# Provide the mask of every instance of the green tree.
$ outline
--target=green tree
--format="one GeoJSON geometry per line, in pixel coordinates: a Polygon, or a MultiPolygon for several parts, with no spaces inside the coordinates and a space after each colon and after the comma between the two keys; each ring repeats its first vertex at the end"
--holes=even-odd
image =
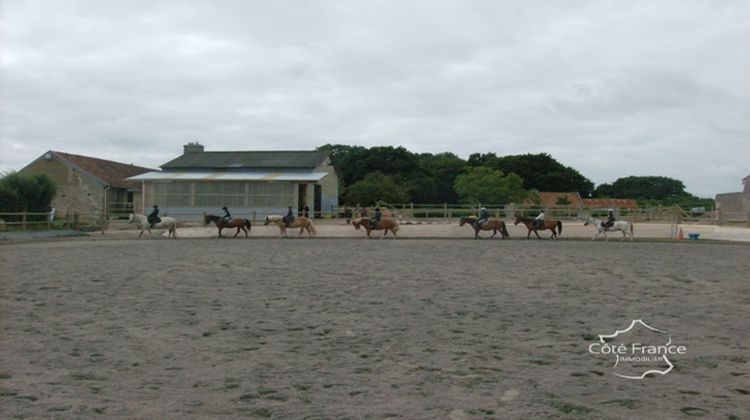
{"type": "Polygon", "coordinates": [[[477,167],[467,168],[466,172],[457,176],[454,185],[455,190],[463,203],[491,203],[495,204],[515,202],[521,202],[527,194],[523,188],[523,179],[515,174],[504,175],[502,171],[496,170],[482,166],[477,167]]]}
{"type": "Polygon", "coordinates": [[[369,174],[362,180],[356,182],[347,188],[345,200],[343,201],[352,205],[359,204],[365,206],[373,205],[380,201],[391,203],[404,203],[408,202],[410,198],[407,190],[392,177],[378,172],[374,172],[369,174]]]}
{"type": "Polygon", "coordinates": [[[597,197],[620,198],[633,198],[639,200],[650,200],[675,201],[691,195],[685,189],[683,182],[679,180],[667,177],[659,176],[627,176],[629,177],[620,178],[611,184],[603,184],[597,187],[595,192],[597,197]]]}
{"type": "Polygon", "coordinates": [[[413,201],[416,203],[458,203],[458,196],[453,187],[456,177],[466,169],[467,162],[456,155],[452,153],[444,153],[434,154],[424,153],[419,155],[419,162],[425,173],[429,174],[428,180],[420,181],[424,183],[429,182],[433,189],[429,197],[421,197],[412,192],[413,201]]]}
{"type": "Polygon", "coordinates": [[[15,172],[11,172],[0,178],[0,211],[5,212],[19,212],[23,211],[34,212],[45,212],[49,211],[51,202],[55,195],[56,189],[54,182],[46,174],[23,175],[15,172]]]}
{"type": "Polygon", "coordinates": [[[565,166],[546,153],[515,155],[499,157],[492,153],[482,154],[476,153],[469,156],[468,162],[469,166],[486,166],[507,173],[515,173],[523,179],[525,189],[536,189],[540,191],[565,192],[576,191],[587,197],[594,190],[594,183],[571,167],[565,166]]]}

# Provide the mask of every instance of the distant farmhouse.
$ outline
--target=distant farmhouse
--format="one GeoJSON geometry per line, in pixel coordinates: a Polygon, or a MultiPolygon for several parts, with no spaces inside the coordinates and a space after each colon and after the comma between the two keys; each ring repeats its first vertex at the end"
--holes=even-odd
{"type": "Polygon", "coordinates": [[[105,208],[109,212],[123,212],[142,207],[141,196],[141,183],[127,180],[127,178],[152,171],[153,169],[91,157],[49,150],[18,172],[22,174],[47,174],[56,185],[56,194],[51,204],[58,214],[101,214],[105,208]]]}
{"type": "Polygon", "coordinates": [[[575,192],[539,192],[539,206],[546,208],[587,208],[598,209],[602,208],[625,209],[630,209],[638,207],[637,201],[633,199],[611,198],[587,199],[581,198],[579,193],[575,192]]]}
{"type": "Polygon", "coordinates": [[[259,217],[269,214],[285,214],[289,205],[296,212],[306,204],[310,209],[310,216],[322,217],[335,211],[338,204],[338,178],[327,153],[318,151],[205,151],[204,146],[197,143],[189,143],[184,146],[182,155],[160,166],[163,171],[151,171],[128,179],[142,183],[144,194],[142,212],[147,213],[154,204],[158,205],[161,211],[179,219],[194,219],[203,212],[219,214],[223,206],[227,206],[235,217],[247,217],[254,213],[259,217]]]}
{"type": "Polygon", "coordinates": [[[742,179],[743,188],[743,192],[725,193],[717,194],[715,199],[717,210],[723,213],[729,219],[741,219],[746,220],[748,214],[750,214],[750,174],[748,176],[742,179]]]}

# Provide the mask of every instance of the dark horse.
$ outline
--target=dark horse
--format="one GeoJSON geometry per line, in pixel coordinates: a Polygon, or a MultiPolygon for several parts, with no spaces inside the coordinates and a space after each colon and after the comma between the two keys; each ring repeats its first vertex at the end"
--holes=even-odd
{"type": "Polygon", "coordinates": [[[464,226],[466,223],[472,226],[475,232],[475,239],[480,239],[481,237],[479,235],[480,230],[492,230],[494,233],[490,236],[490,240],[492,238],[500,231],[503,239],[508,238],[509,234],[507,230],[505,222],[497,219],[491,218],[484,223],[480,226],[477,226],[477,218],[473,216],[467,217],[465,216],[460,218],[460,222],[459,226],[464,226]]]}
{"type": "Polygon", "coordinates": [[[522,223],[526,226],[528,230],[527,239],[529,239],[532,230],[540,240],[541,239],[538,233],[538,230],[551,230],[552,234],[551,238],[557,238],[562,231],[562,224],[560,221],[550,220],[544,220],[542,226],[534,226],[535,220],[531,218],[520,217],[516,217],[514,224],[515,225],[522,223]]]}
{"type": "Polygon", "coordinates": [[[237,228],[236,232],[233,238],[236,238],[241,230],[244,231],[246,237],[248,237],[248,231],[251,230],[251,221],[247,219],[238,218],[234,218],[229,221],[229,223],[225,223],[220,216],[204,214],[204,225],[208,225],[211,221],[217,226],[218,230],[218,234],[219,238],[222,238],[222,230],[225,228],[237,228]]]}

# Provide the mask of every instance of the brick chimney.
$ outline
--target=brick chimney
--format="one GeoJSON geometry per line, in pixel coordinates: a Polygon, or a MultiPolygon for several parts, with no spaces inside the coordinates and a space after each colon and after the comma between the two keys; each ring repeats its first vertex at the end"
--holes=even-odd
{"type": "Polygon", "coordinates": [[[204,152],[204,146],[197,142],[192,142],[188,143],[183,146],[184,152],[184,154],[193,153],[199,153],[204,152]]]}

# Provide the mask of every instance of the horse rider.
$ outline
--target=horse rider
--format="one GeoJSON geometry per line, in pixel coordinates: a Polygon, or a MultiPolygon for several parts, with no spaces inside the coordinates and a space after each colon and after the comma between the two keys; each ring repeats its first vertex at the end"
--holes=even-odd
{"type": "Polygon", "coordinates": [[[486,222],[487,222],[490,216],[490,215],[486,207],[482,207],[480,210],[479,217],[477,221],[476,222],[476,227],[479,228],[486,222]]]}
{"type": "Polygon", "coordinates": [[[159,210],[158,205],[153,205],[153,209],[151,213],[147,216],[147,220],[150,224],[150,228],[153,229],[156,223],[158,223],[162,220],[158,217],[159,213],[159,210]]]}
{"type": "Polygon", "coordinates": [[[371,220],[372,227],[373,229],[377,227],[382,218],[382,214],[379,208],[375,208],[374,214],[371,220]]]}
{"type": "Polygon", "coordinates": [[[542,226],[544,224],[545,216],[544,210],[541,210],[540,214],[533,220],[533,226],[534,228],[538,228],[542,226]]]}
{"type": "Polygon", "coordinates": [[[601,223],[604,228],[605,233],[614,224],[615,220],[613,209],[608,209],[608,215],[606,220],[601,223]]]}
{"type": "Polygon", "coordinates": [[[223,205],[222,210],[224,211],[224,215],[222,217],[222,223],[226,225],[230,222],[232,218],[230,213],[227,207],[223,205]]]}
{"type": "Polygon", "coordinates": [[[284,222],[287,227],[293,222],[295,218],[293,213],[292,206],[288,206],[288,210],[287,214],[282,218],[284,222]]]}

